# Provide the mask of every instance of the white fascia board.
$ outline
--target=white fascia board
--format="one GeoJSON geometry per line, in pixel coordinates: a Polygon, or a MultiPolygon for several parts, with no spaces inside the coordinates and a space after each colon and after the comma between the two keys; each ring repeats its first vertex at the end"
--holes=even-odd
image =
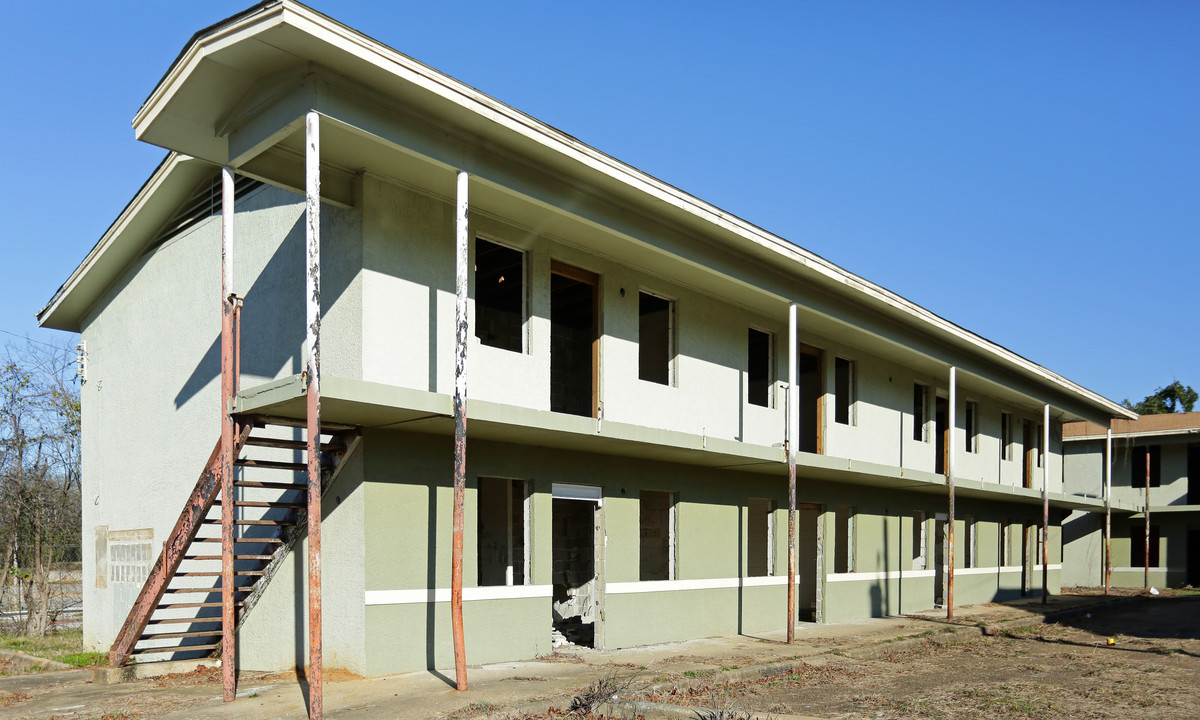
{"type": "Polygon", "coordinates": [[[157,113],[206,53],[237,41],[236,36],[253,28],[254,32],[283,22],[360,60],[374,66],[495,123],[499,127],[541,145],[635,191],[688,214],[792,263],[794,273],[815,273],[857,295],[859,299],[896,310],[918,325],[1034,378],[1117,417],[1133,419],[1137,416],[1118,404],[949,321],[794,244],[619,161],[483,93],[292,0],[282,1],[213,29],[207,36],[195,39],[152,94],[135,119],[135,127],[144,127],[157,113]]]}

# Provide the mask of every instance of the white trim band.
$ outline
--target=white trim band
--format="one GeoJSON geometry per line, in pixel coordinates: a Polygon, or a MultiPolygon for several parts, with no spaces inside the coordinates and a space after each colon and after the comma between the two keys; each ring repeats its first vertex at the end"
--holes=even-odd
{"type": "Polygon", "coordinates": [[[729,578],[716,578],[656,581],[614,582],[607,583],[604,588],[604,594],[629,594],[655,592],[724,589],[743,587],[787,586],[787,576],[765,576],[763,577],[729,578]]]}
{"type": "Polygon", "coordinates": [[[851,572],[847,573],[831,573],[826,576],[827,582],[843,582],[864,581],[895,580],[913,578],[935,577],[935,570],[912,570],[908,571],[851,572]]]}
{"type": "MultiPolygon", "coordinates": [[[[382,605],[414,604],[433,602],[450,602],[450,588],[429,589],[418,588],[399,590],[374,590],[365,592],[365,606],[382,605]]],[[[463,601],[513,599],[546,598],[552,597],[553,585],[515,585],[507,586],[463,587],[463,601]]]]}

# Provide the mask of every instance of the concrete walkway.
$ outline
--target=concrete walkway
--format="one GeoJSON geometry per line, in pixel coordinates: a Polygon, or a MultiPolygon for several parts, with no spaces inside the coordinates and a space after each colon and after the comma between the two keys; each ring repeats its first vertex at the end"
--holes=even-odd
{"type": "MultiPolygon", "coordinates": [[[[1001,628],[1033,624],[1131,599],[1072,595],[1054,596],[1045,607],[1038,599],[960,607],[951,625],[942,611],[829,625],[798,624],[795,644],[786,645],[782,631],[753,636],[729,636],[609,651],[568,648],[541,660],[473,666],[468,671],[470,690],[459,693],[452,686],[453,670],[423,671],[382,678],[325,681],[325,717],[350,720],[382,718],[398,719],[500,717],[512,712],[544,713],[552,706],[565,713],[574,699],[594,682],[608,677],[629,690],[652,689],[657,692],[704,683],[717,685],[786,671],[802,663],[819,664],[830,653],[863,658],[932,636],[946,640],[1001,628]]],[[[66,708],[81,716],[117,711],[125,701],[129,710],[142,710],[146,716],[177,720],[197,718],[257,719],[262,718],[305,718],[305,687],[293,675],[241,674],[237,702],[221,703],[219,680],[205,680],[191,686],[153,680],[107,686],[68,680],[51,692],[31,692],[31,699],[0,710],[0,718],[46,718],[63,715],[66,708]]],[[[615,716],[656,718],[697,717],[695,710],[627,703],[617,690],[618,700],[601,709],[615,716]]],[[[0,691],[20,691],[21,677],[0,679],[0,691]]]]}

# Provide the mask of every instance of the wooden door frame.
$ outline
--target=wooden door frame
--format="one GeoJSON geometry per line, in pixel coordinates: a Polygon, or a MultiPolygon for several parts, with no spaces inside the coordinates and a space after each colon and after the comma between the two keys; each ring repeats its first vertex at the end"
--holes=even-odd
{"type": "Polygon", "coordinates": [[[799,355],[806,355],[817,358],[817,384],[819,391],[815,399],[816,405],[816,443],[815,454],[824,455],[824,402],[826,394],[825,349],[803,343],[798,343],[797,351],[799,355]]]}

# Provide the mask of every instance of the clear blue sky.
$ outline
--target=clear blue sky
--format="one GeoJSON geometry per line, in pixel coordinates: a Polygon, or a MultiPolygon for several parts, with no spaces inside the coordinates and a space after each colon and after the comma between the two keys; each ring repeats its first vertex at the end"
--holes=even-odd
{"type": "MultiPolygon", "coordinates": [[[[1138,399],[1174,379],[1200,386],[1197,271],[1200,260],[1200,2],[806,3],[576,2],[329,2],[313,7],[608,153],[794,242],[1112,399],[1138,399]]],[[[65,334],[37,329],[33,318],[149,175],[164,151],[134,141],[130,120],[192,33],[247,7],[249,1],[89,3],[9,3],[0,48],[0,137],[4,137],[3,197],[7,198],[0,282],[0,330],[53,343],[65,334]]]]}

